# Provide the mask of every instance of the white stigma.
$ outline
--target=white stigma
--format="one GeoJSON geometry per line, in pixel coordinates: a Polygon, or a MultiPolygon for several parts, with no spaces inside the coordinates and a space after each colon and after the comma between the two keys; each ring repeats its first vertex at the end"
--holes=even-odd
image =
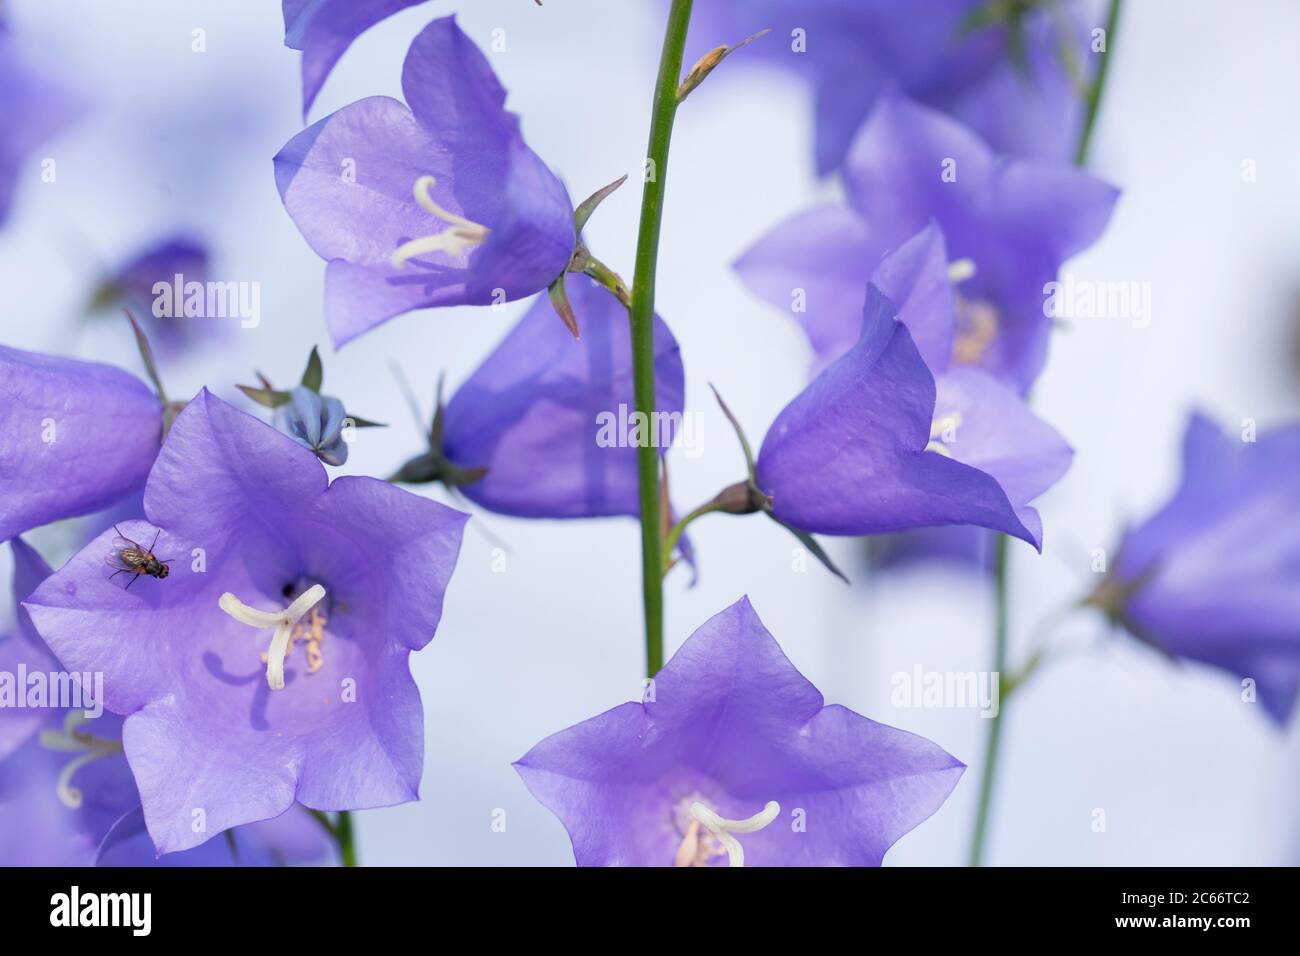
{"type": "Polygon", "coordinates": [[[119,741],[96,737],[78,728],[87,720],[83,711],[74,710],[65,715],[63,731],[43,730],[39,736],[39,743],[46,749],[79,754],[62,768],[56,782],[56,792],[60,801],[70,809],[79,809],[83,803],[83,793],[72,785],[72,778],[79,769],[97,759],[122,752],[122,747],[119,741]]]}
{"type": "Polygon", "coordinates": [[[447,223],[450,227],[438,233],[414,239],[404,243],[395,250],[391,259],[394,268],[401,268],[412,258],[443,251],[452,257],[459,257],[469,248],[481,244],[486,238],[489,231],[487,227],[445,210],[432,198],[431,191],[436,182],[434,177],[426,175],[418,178],[413,185],[414,198],[419,205],[439,220],[447,223]]]}
{"type": "Polygon", "coordinates": [[[780,811],[780,805],[775,801],[769,801],[762,811],[742,820],[732,820],[724,818],[700,802],[692,802],[690,809],[691,816],[704,826],[727,851],[729,867],[744,867],[744,852],[740,842],[731,834],[756,832],[765,828],[776,818],[780,811]]]}
{"type": "Polygon", "coordinates": [[[949,458],[954,458],[946,443],[956,440],[956,430],[961,425],[962,417],[959,412],[954,412],[942,417],[936,418],[932,421],[929,442],[924,450],[935,452],[949,458]]]}
{"type": "Polygon", "coordinates": [[[284,664],[294,626],[310,609],[326,596],[326,590],[321,584],[316,584],[306,590],[282,611],[270,612],[250,607],[230,592],[223,593],[219,600],[219,607],[234,619],[248,626],[260,629],[274,628],[274,632],[267,654],[266,677],[271,690],[280,690],[285,686],[284,675],[284,664]]]}
{"type": "Polygon", "coordinates": [[[968,257],[952,261],[948,266],[947,275],[950,282],[956,284],[966,281],[976,275],[976,266],[973,260],[968,257]]]}

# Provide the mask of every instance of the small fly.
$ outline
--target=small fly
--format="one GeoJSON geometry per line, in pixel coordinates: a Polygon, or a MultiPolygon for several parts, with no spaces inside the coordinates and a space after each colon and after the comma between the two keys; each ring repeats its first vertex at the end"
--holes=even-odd
{"type": "Polygon", "coordinates": [[[145,575],[163,579],[168,576],[170,559],[157,559],[152,550],[158,539],[161,530],[156,531],[155,538],[148,549],[122,534],[115,524],[120,541],[126,545],[121,547],[106,559],[110,567],[114,568],[114,573],[110,577],[110,581],[119,573],[127,573],[131,575],[125,589],[129,591],[130,585],[141,576],[145,575]]]}

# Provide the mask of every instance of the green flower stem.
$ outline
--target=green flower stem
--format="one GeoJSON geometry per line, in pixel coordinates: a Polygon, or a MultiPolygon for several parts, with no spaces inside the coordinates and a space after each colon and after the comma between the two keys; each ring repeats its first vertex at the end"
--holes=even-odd
{"type": "MultiPolygon", "coordinates": [[[[983,763],[976,817],[969,858],[970,866],[982,866],[988,822],[991,810],[996,768],[999,754],[1005,701],[1001,701],[997,715],[991,718],[983,763]]],[[[999,533],[996,537],[995,582],[994,671],[1001,675],[1006,668],[1008,636],[1008,536],[999,533]]]]}
{"type": "MultiPolygon", "coordinates": [[[[630,310],[635,402],[637,411],[649,417],[655,412],[655,378],[653,341],[656,273],[670,140],[677,106],[684,48],[693,0],[672,0],[654,94],[647,156],[649,163],[643,191],[630,310]]],[[[663,665],[663,561],[660,520],[659,461],[657,449],[647,443],[638,447],[638,463],[646,659],[647,675],[654,676],[663,665]]]]}
{"type": "MultiPolygon", "coordinates": [[[[992,717],[986,744],[979,798],[969,860],[971,866],[982,865],[1000,747],[1003,716],[1007,697],[1022,686],[1038,669],[1043,657],[1042,650],[1035,650],[1025,668],[1005,681],[997,717],[992,717]]],[[[1105,26],[1106,50],[1098,66],[1097,74],[1086,95],[1084,120],[1075,162],[1081,167],[1085,164],[1107,81],[1115,34],[1123,0],[1111,0],[1105,26]]],[[[1001,676],[1006,669],[1007,661],[1008,622],[1007,536],[998,534],[996,552],[994,670],[1001,676]]]]}
{"type": "Polygon", "coordinates": [[[723,510],[725,506],[724,503],[715,500],[706,503],[698,507],[679,520],[668,532],[664,540],[662,565],[663,573],[667,573],[672,554],[687,526],[697,519],[707,514],[723,510]]]}
{"type": "Polygon", "coordinates": [[[1078,147],[1075,158],[1076,165],[1083,166],[1086,162],[1093,133],[1100,109],[1105,86],[1108,76],[1114,37],[1123,0],[1111,0],[1105,27],[1106,52],[1101,58],[1096,76],[1089,88],[1085,101],[1085,113],[1078,147]]]}
{"type": "Polygon", "coordinates": [[[327,814],[318,810],[307,808],[308,812],[326,831],[338,846],[343,867],[357,867],[357,860],[354,832],[350,812],[346,811],[339,812],[333,819],[327,814]]]}
{"type": "Polygon", "coordinates": [[[335,826],[335,834],[344,867],[358,867],[356,845],[351,813],[347,811],[343,811],[337,814],[335,826]]]}

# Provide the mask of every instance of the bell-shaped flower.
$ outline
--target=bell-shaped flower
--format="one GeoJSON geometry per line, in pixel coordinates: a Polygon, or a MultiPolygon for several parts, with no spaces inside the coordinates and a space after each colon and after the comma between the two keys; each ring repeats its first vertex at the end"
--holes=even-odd
{"type": "Polygon", "coordinates": [[[480,506],[497,513],[533,518],[576,518],[639,514],[636,447],[647,440],[664,453],[683,425],[684,375],[679,346],[667,325],[656,315],[654,334],[657,417],[644,421],[635,411],[631,341],[626,309],[614,296],[580,273],[568,276],[570,301],[584,331],[576,342],[541,297],[436,415],[430,451],[408,462],[395,478],[413,482],[440,480],[480,506]]]}
{"type": "Polygon", "coordinates": [[[1202,662],[1240,676],[1242,700],[1259,704],[1280,725],[1293,713],[1300,681],[1300,480],[1300,426],[1292,425],[1257,434],[1253,422],[1245,423],[1240,435],[1225,431],[1198,412],[1191,417],[1183,441],[1183,476],[1178,490],[1163,508],[1124,535],[1107,577],[1086,602],[1102,609],[1139,639],[1171,656],[1202,662]]]}
{"type": "Polygon", "coordinates": [[[435,306],[499,304],[545,290],[567,268],[576,244],[572,202],[558,179],[524,141],[517,116],[504,109],[505,93],[484,56],[450,17],[431,22],[413,41],[404,64],[402,82],[406,104],[385,96],[369,97],[341,109],[296,135],[275,157],[276,181],[285,207],[312,248],[326,260],[325,320],[337,346],[386,320],[410,310],[435,306]]]}
{"type": "Polygon", "coordinates": [[[969,124],[1002,153],[1068,160],[1076,150],[1084,107],[1083,93],[1094,69],[1091,29],[1100,26],[1089,17],[1089,4],[1073,1],[1049,4],[994,3],[987,0],[711,0],[696,7],[691,30],[691,40],[711,47],[770,28],[773,35],[747,49],[741,64],[760,60],[806,78],[814,94],[817,171],[825,174],[841,164],[854,136],[879,95],[892,86],[969,124]]]}
{"type": "Polygon", "coordinates": [[[303,52],[301,68],[303,91],[303,113],[305,117],[332,69],[353,41],[372,26],[392,15],[426,0],[281,0],[285,31],[285,46],[303,52]]]}
{"type": "Polygon", "coordinates": [[[890,91],[878,97],[867,121],[856,137],[843,170],[850,204],[822,206],[789,219],[755,244],[735,266],[754,292],[781,309],[793,308],[823,366],[858,341],[862,283],[884,254],[908,240],[934,220],[942,228],[950,255],[963,266],[956,294],[957,329],[948,349],[953,363],[987,370],[1023,393],[1043,368],[1052,326],[1047,288],[1065,260],[1087,248],[1104,231],[1118,194],[1113,187],[1064,163],[1000,157],[960,122],[890,91]]]}
{"type": "Polygon", "coordinates": [[[179,415],[149,477],[144,500],[146,520],[127,522],[91,542],[24,602],[40,635],[67,668],[104,673],[106,708],[126,718],[121,741],[139,787],[147,827],[160,853],[190,849],[221,830],[278,816],[296,802],[324,812],[392,805],[416,799],[423,758],[421,705],[407,659],[434,637],[467,516],[374,478],[348,476],[330,482],[314,453],[266,424],[201,391],[179,415]],[[150,564],[135,554],[136,574],[118,575],[127,560],[119,536],[149,552],[150,564]]]}
{"type": "Polygon", "coordinates": [[[840,865],[877,866],[895,842],[938,810],[964,771],[964,765],[935,744],[919,736],[875,722],[838,705],[826,705],[820,692],[793,666],[745,597],[698,628],[647,687],[643,701],[626,703],[544,739],[514,765],[528,788],[566,826],[578,866],[840,865]]]}
{"type": "Polygon", "coordinates": [[[163,430],[163,403],[145,384],[126,372],[108,365],[28,352],[0,346],[0,541],[50,522],[103,509],[143,486],[160,448],[163,430]]]}
{"type": "Polygon", "coordinates": [[[865,535],[947,525],[974,525],[1007,533],[1041,548],[1041,519],[1028,502],[1063,475],[1073,453],[1056,432],[1034,416],[1014,393],[977,369],[950,369],[936,382],[906,326],[896,318],[894,304],[873,285],[868,287],[857,344],[827,367],[779,415],[764,437],[753,478],[773,517],[802,532],[838,535],[865,535]]]}

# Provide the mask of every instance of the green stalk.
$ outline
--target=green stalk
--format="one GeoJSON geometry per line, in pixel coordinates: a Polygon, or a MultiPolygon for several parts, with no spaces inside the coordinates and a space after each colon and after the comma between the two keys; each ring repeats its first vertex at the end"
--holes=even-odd
{"type": "Polygon", "coordinates": [[[335,833],[344,867],[356,867],[358,863],[351,813],[347,811],[342,811],[336,816],[335,833]]]}
{"type": "MultiPolygon", "coordinates": [[[[651,417],[655,410],[655,376],[653,339],[656,273],[669,148],[677,104],[684,48],[693,0],[672,0],[654,94],[647,156],[652,173],[644,184],[630,310],[635,402],[637,411],[651,417]]],[[[663,600],[659,465],[658,450],[647,442],[638,447],[638,470],[642,551],[642,571],[647,675],[654,676],[663,665],[663,600]]]]}
{"type": "MultiPolygon", "coordinates": [[[[1002,678],[1007,666],[1008,620],[1008,537],[999,533],[996,544],[994,669],[1005,692],[999,695],[1000,703],[998,715],[992,718],[986,743],[979,797],[969,860],[971,866],[982,866],[1001,741],[1003,716],[1008,698],[1038,666],[1040,654],[1036,652],[1026,669],[1014,679],[1009,680],[1002,678]]],[[[1075,161],[1079,167],[1085,164],[1107,81],[1115,33],[1123,0],[1111,0],[1105,26],[1106,52],[1099,63],[1097,74],[1087,93],[1083,125],[1075,161]]]]}
{"type": "Polygon", "coordinates": [[[1111,0],[1105,27],[1106,52],[1101,58],[1096,76],[1090,87],[1085,103],[1085,114],[1079,143],[1075,158],[1076,165],[1081,166],[1085,165],[1094,129],[1099,112],[1105,85],[1108,75],[1115,31],[1117,26],[1122,0],[1111,0]]]}
{"type": "MultiPolygon", "coordinates": [[[[977,867],[982,865],[988,823],[1000,746],[1003,715],[1006,703],[999,694],[1000,703],[997,715],[991,718],[984,756],[978,804],[969,860],[971,866],[977,867]]],[[[1007,661],[1008,625],[1008,536],[998,533],[996,537],[995,578],[995,632],[993,669],[998,675],[1000,684],[1007,661]]]]}

